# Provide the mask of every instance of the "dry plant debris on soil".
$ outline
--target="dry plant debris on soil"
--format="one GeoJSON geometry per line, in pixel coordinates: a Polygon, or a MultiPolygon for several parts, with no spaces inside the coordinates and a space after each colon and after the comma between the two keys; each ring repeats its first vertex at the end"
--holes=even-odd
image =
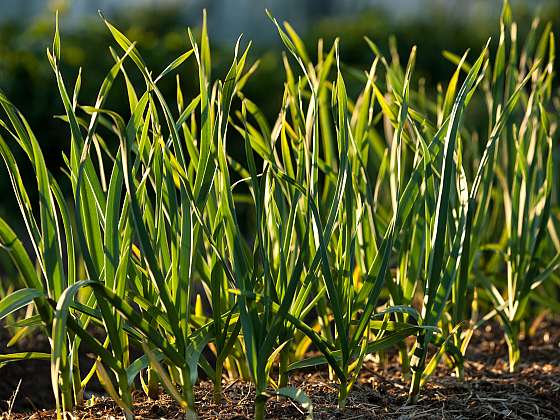
{"type": "MultiPolygon", "coordinates": [[[[337,409],[337,388],[335,382],[329,380],[327,370],[311,373],[301,372],[291,378],[291,383],[301,389],[313,399],[314,419],[379,419],[383,418],[406,419],[492,419],[497,418],[520,419],[552,419],[560,417],[560,320],[546,321],[533,337],[527,337],[522,343],[523,360],[517,373],[507,373],[507,349],[497,325],[490,325],[476,333],[465,364],[465,381],[458,381],[447,368],[441,368],[426,389],[416,405],[406,405],[409,382],[402,377],[396,354],[390,354],[384,362],[369,360],[365,363],[363,372],[349,397],[347,409],[341,411],[337,409]]],[[[254,385],[236,380],[223,385],[224,399],[218,406],[212,402],[212,382],[203,380],[195,389],[198,413],[201,419],[248,419],[253,417],[254,385]]],[[[158,401],[149,400],[140,392],[135,392],[134,415],[139,419],[184,419],[184,414],[172,398],[163,393],[158,401]]],[[[27,384],[27,395],[20,390],[14,402],[15,409],[9,417],[6,412],[9,403],[4,402],[2,419],[56,419],[56,410],[29,410],[35,395],[32,385],[27,384]]],[[[76,419],[96,419],[123,418],[119,408],[109,398],[99,396],[90,407],[76,409],[73,414],[76,419]]],[[[267,404],[266,416],[270,419],[304,419],[306,414],[300,407],[288,400],[270,399],[267,404]]],[[[7,395],[9,388],[16,389],[18,381],[9,372],[1,388],[3,395],[7,395]]],[[[37,388],[44,386],[49,391],[48,375],[36,379],[37,388]]]]}

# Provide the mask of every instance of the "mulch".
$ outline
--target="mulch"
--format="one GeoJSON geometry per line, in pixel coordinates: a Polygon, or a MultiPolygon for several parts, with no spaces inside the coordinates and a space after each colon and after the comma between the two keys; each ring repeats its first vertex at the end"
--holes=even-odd
{"type": "MultiPolygon", "coordinates": [[[[459,380],[442,364],[423,391],[417,405],[406,405],[409,381],[403,378],[395,355],[391,355],[382,364],[372,359],[367,361],[358,382],[350,394],[346,410],[337,410],[337,385],[328,378],[327,370],[300,372],[290,378],[291,384],[300,388],[312,399],[315,419],[495,419],[560,419],[560,319],[544,321],[534,336],[527,337],[521,342],[522,358],[518,372],[509,373],[507,369],[507,347],[498,326],[492,324],[476,332],[467,355],[464,381],[459,380]]],[[[7,412],[8,406],[4,401],[0,409],[4,411],[3,418],[38,420],[56,418],[46,395],[51,393],[48,363],[36,364],[26,362],[6,366],[0,370],[0,400],[8,400],[13,393],[21,376],[26,384],[33,383],[35,388],[21,385],[9,417],[7,412]]],[[[254,387],[249,383],[238,381],[223,384],[223,400],[220,405],[212,403],[212,384],[203,380],[196,388],[197,411],[201,419],[251,419],[254,407],[254,387]]],[[[170,397],[163,395],[156,401],[149,400],[139,392],[135,392],[134,412],[138,419],[176,419],[184,417],[178,406],[170,397]]],[[[72,415],[77,419],[99,419],[122,418],[120,411],[110,399],[102,396],[96,398],[91,406],[78,409],[72,415]]],[[[266,416],[270,419],[305,419],[305,412],[296,404],[287,400],[268,400],[266,416]]]]}

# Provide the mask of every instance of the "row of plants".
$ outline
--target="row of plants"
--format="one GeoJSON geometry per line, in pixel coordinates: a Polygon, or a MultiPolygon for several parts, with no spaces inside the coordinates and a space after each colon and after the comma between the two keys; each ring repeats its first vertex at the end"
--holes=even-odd
{"type": "Polygon", "coordinates": [[[372,67],[362,72],[341,64],[338,40],[330,47],[319,41],[314,60],[292,27],[270,16],[285,47],[283,101],[276,120],[270,122],[243,91],[259,64],[248,62],[250,45],[238,40],[229,72],[219,80],[213,78],[205,15],[200,40],[187,31],[187,50],[159,73],[149,70],[136,45],[103,17],[117,48],[110,48],[114,61],[92,106],[80,103],[81,70],[71,83],[60,71],[61,43],[58,28],[48,54],[65,112],[60,117],[69,127],[63,179],[56,179],[47,168],[39,139],[23,115],[2,92],[0,149],[29,237],[19,237],[5,220],[0,220],[0,244],[19,272],[18,287],[3,287],[0,316],[13,335],[11,343],[37,331],[49,337],[50,351],[0,354],[1,364],[32,359],[50,360],[53,391],[60,416],[84,402],[84,390],[95,375],[128,418],[132,418],[132,390],[139,387],[152,399],[164,388],[192,418],[197,416],[193,389],[202,376],[214,383],[213,400],[220,403],[223,381],[239,378],[253,382],[255,389],[255,419],[264,418],[266,401],[275,395],[296,400],[312,415],[311,398],[290,385],[290,375],[299,369],[326,369],[338,386],[338,407],[343,410],[367,356],[397,349],[404,377],[410,378],[409,403],[416,403],[422,388],[443,361],[462,379],[463,365],[473,331],[493,318],[502,325],[509,351],[509,368],[515,370],[520,360],[519,337],[545,311],[558,311],[560,244],[557,236],[559,155],[557,132],[558,98],[554,96],[555,39],[550,27],[536,22],[525,40],[519,40],[508,2],[504,3],[498,42],[489,42],[479,52],[445,56],[457,67],[448,82],[431,93],[414,76],[416,47],[402,65],[396,51],[385,58],[374,42],[366,38],[364,54],[372,54],[372,67]],[[21,148],[33,166],[36,183],[23,182],[13,148],[21,148]],[[125,89],[130,108],[126,116],[110,110],[111,89],[125,89]],[[160,80],[176,76],[176,97],[165,97],[157,87],[160,80]],[[78,356],[84,350],[97,356],[94,366],[85,371],[78,356]],[[349,97],[344,77],[362,81],[361,91],[349,97]],[[181,65],[189,59],[197,63],[198,75],[181,73],[181,65]],[[184,92],[182,79],[198,77],[198,91],[184,92]],[[31,189],[36,189],[38,202],[30,202],[31,189]]]}

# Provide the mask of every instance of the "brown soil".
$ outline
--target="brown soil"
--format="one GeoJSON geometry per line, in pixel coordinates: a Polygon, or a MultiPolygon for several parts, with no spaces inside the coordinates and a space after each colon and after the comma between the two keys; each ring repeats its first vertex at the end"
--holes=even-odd
{"type": "MultiPolygon", "coordinates": [[[[560,320],[545,322],[535,335],[522,341],[522,360],[519,371],[513,374],[507,372],[507,348],[496,325],[477,332],[471,344],[465,365],[465,380],[461,382],[453,376],[446,367],[440,366],[436,374],[426,386],[418,403],[407,407],[408,380],[403,379],[396,358],[392,356],[383,366],[370,360],[366,363],[358,383],[350,394],[347,407],[343,412],[336,409],[337,384],[329,380],[326,371],[310,373],[301,372],[291,378],[291,384],[302,389],[313,401],[314,419],[366,419],[389,418],[399,419],[518,418],[560,418],[560,320]]],[[[197,412],[201,418],[251,419],[254,407],[254,390],[251,384],[239,382],[224,384],[224,401],[218,405],[212,403],[212,385],[202,381],[196,388],[197,412]]],[[[30,409],[17,401],[31,401],[36,408],[36,392],[50,392],[50,378],[47,372],[39,376],[30,369],[23,369],[24,363],[20,363],[20,374],[34,377],[36,390],[20,388],[17,398],[12,419],[54,419],[54,410],[30,409]]],[[[136,392],[134,409],[138,419],[152,419],[159,418],[174,419],[182,417],[180,410],[170,397],[162,396],[158,401],[151,401],[136,392]]],[[[90,407],[78,410],[74,413],[75,419],[122,418],[119,410],[109,399],[101,397],[90,407]]],[[[267,402],[267,418],[274,419],[305,418],[302,409],[290,401],[272,399],[267,402]]],[[[18,379],[14,370],[5,376],[6,367],[1,371],[5,383],[0,386],[2,393],[13,383],[12,394],[18,379]]],[[[3,418],[8,418],[6,411],[3,418]]]]}

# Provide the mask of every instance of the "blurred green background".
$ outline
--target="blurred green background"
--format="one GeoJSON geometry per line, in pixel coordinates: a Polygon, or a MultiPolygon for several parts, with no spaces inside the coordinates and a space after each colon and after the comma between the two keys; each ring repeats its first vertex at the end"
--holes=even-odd
{"type": "MultiPolygon", "coordinates": [[[[98,8],[131,39],[135,41],[153,72],[159,72],[171,61],[190,47],[185,28],[189,26],[196,30],[200,24],[203,8],[207,9],[212,48],[213,78],[223,77],[233,54],[233,46],[240,33],[244,33],[244,39],[254,41],[250,62],[260,59],[260,67],[245,89],[245,94],[260,106],[270,121],[274,119],[281,104],[284,75],[281,59],[281,44],[274,27],[265,14],[266,7],[280,20],[288,20],[303,38],[310,53],[315,56],[317,39],[323,38],[327,48],[337,36],[341,39],[341,57],[346,66],[350,94],[353,86],[352,68],[367,69],[374,57],[362,38],[367,35],[387,53],[390,35],[394,35],[401,58],[405,60],[413,44],[418,46],[416,77],[424,77],[429,91],[439,82],[446,82],[455,67],[441,56],[444,49],[461,55],[468,47],[478,51],[490,35],[495,43],[502,0],[218,0],[214,1],[184,0],[57,0],[2,0],[0,18],[0,87],[28,119],[45,151],[48,165],[55,175],[61,174],[62,150],[68,147],[69,139],[66,124],[52,116],[63,112],[52,72],[45,54],[46,49],[52,42],[55,10],[59,10],[62,41],[62,62],[66,83],[73,85],[81,66],[83,70],[80,104],[92,104],[102,81],[113,62],[109,49],[113,43],[97,12],[98,8]]],[[[514,15],[520,27],[520,39],[528,29],[534,15],[539,15],[543,21],[551,21],[557,34],[560,21],[560,0],[513,0],[514,15]]],[[[15,225],[18,213],[5,169],[0,164],[0,215],[15,225]]],[[[114,87],[107,107],[125,113],[128,107],[124,85],[114,87]]],[[[184,90],[189,97],[195,92],[196,71],[192,64],[179,68],[184,90]]],[[[172,99],[175,95],[175,79],[169,77],[160,88],[172,99]]],[[[24,179],[32,179],[32,173],[23,173],[24,179]]]]}

